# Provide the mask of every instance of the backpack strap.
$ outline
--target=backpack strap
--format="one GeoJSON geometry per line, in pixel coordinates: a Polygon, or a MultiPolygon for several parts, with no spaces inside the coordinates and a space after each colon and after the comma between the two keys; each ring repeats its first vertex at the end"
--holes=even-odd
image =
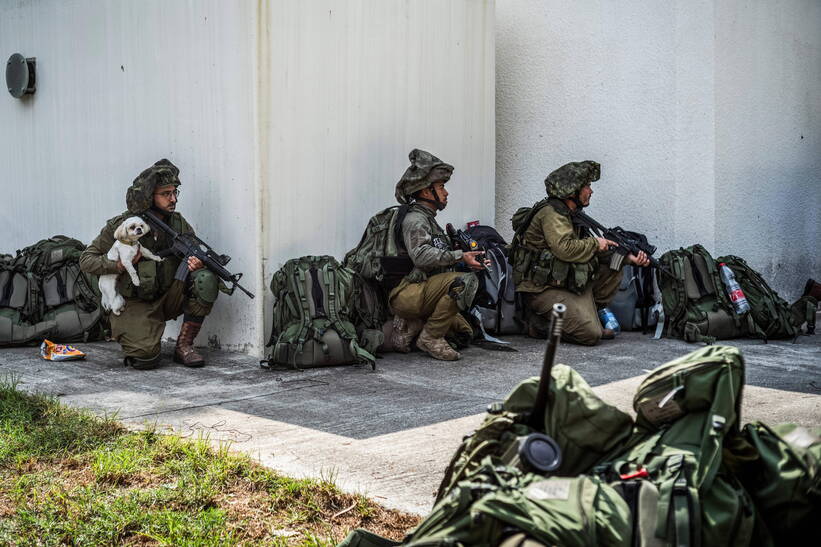
{"type": "Polygon", "coordinates": [[[683,454],[674,454],[667,459],[665,466],[671,477],[659,485],[659,496],[656,529],[656,537],[666,539],[668,543],[683,546],[700,546],[700,505],[697,491],[688,483],[686,472],[686,461],[683,454]]]}
{"type": "Polygon", "coordinates": [[[410,204],[404,204],[399,206],[396,213],[394,231],[394,235],[396,246],[398,251],[406,251],[406,249],[402,232],[402,224],[410,208],[410,204]]]}
{"type": "Polygon", "coordinates": [[[524,234],[529,227],[535,216],[540,210],[549,204],[550,197],[547,197],[536,203],[532,206],[525,219],[514,233],[510,246],[511,253],[515,248],[519,247],[524,234]]]}

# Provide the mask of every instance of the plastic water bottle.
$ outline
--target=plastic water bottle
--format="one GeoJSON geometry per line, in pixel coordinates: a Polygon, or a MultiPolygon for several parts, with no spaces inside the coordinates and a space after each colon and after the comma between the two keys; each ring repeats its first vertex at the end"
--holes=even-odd
{"type": "Polygon", "coordinates": [[[603,327],[603,328],[610,329],[615,333],[620,333],[620,325],[617,319],[611,310],[607,307],[606,307],[599,310],[598,313],[599,318],[603,327]]]}
{"type": "Polygon", "coordinates": [[[749,311],[750,307],[749,303],[734,275],[733,271],[724,263],[719,264],[722,279],[729,297],[732,302],[736,314],[741,315],[749,311]]]}

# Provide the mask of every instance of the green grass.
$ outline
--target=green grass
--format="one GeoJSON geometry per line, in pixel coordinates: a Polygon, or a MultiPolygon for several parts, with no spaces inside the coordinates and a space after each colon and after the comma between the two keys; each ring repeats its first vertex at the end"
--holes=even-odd
{"type": "Polygon", "coordinates": [[[0,380],[0,545],[107,545],[118,544],[201,545],[294,545],[335,546],[353,527],[364,526],[399,539],[418,519],[387,510],[362,496],[342,494],[330,479],[299,480],[281,476],[230,450],[228,445],[212,446],[207,439],[187,440],[152,429],[131,433],[115,421],[61,405],[53,398],[20,392],[14,380],[0,380]]]}

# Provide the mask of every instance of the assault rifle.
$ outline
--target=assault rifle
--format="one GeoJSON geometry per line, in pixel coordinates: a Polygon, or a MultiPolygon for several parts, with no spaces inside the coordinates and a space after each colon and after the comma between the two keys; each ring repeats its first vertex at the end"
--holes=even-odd
{"type": "Polygon", "coordinates": [[[231,260],[230,256],[224,254],[220,255],[207,244],[192,233],[178,233],[164,222],[153,212],[149,210],[143,213],[145,220],[154,228],[168,235],[172,240],[172,247],[156,254],[162,257],[167,256],[173,253],[181,258],[181,262],[175,274],[174,280],[184,281],[189,273],[187,261],[190,256],[198,259],[211,271],[224,281],[232,284],[229,294],[238,288],[250,297],[255,298],[253,294],[239,284],[242,273],[233,274],[224,267],[231,260]]]}
{"type": "Polygon", "coordinates": [[[649,243],[645,235],[635,232],[625,230],[621,227],[607,228],[602,225],[584,213],[580,208],[571,213],[572,223],[586,228],[599,237],[601,237],[615,242],[619,245],[613,250],[623,255],[633,254],[637,256],[639,251],[643,251],[647,256],[652,266],[669,276],[673,277],[672,272],[651,255],[658,249],[649,243]]]}
{"type": "MultiPolygon", "coordinates": [[[[478,242],[467,233],[464,231],[455,229],[451,223],[446,223],[446,232],[455,245],[457,245],[463,252],[478,251],[482,252],[481,257],[484,257],[485,250],[481,248],[478,242]]],[[[488,268],[480,258],[479,263],[487,270],[488,268]]]]}

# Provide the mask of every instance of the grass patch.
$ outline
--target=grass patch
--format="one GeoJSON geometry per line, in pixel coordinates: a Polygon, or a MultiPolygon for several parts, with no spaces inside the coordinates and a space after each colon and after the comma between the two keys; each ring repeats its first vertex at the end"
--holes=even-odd
{"type": "Polygon", "coordinates": [[[417,517],[386,509],[363,496],[344,494],[329,479],[299,480],[281,476],[222,445],[214,449],[205,439],[187,440],[151,429],[131,433],[111,418],[102,418],[61,405],[51,397],[21,393],[14,381],[0,379],[0,545],[281,545],[328,546],[337,544],[354,527],[363,527],[398,540],[420,521],[417,517]]]}

